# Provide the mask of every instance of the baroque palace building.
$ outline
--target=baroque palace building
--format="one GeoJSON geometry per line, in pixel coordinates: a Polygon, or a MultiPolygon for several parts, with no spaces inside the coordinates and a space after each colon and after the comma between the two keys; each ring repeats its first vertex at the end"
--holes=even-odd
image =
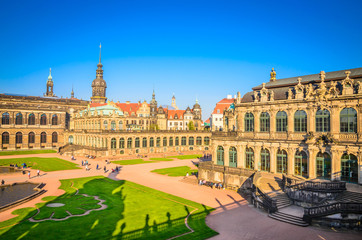
{"type": "Polygon", "coordinates": [[[234,103],[234,107],[224,111],[224,132],[214,132],[212,136],[212,143],[213,163],[217,165],[282,174],[295,175],[310,179],[317,178],[331,180],[339,180],[357,183],[362,183],[362,79],[362,68],[354,69],[316,74],[282,79],[276,79],[276,72],[272,69],[270,81],[254,87],[253,91],[246,93],[242,98],[239,92],[234,103]]]}

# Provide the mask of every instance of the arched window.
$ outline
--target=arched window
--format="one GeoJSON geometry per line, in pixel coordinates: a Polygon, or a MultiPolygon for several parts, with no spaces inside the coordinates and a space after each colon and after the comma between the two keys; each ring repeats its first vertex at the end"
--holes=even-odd
{"type": "Polygon", "coordinates": [[[143,148],[147,147],[147,139],[145,136],[142,141],[142,147],[145,147],[143,148]]]}
{"type": "Polygon", "coordinates": [[[282,111],[279,111],[276,116],[276,131],[279,132],[287,132],[287,124],[288,118],[286,112],[282,111]]]}
{"type": "Polygon", "coordinates": [[[330,130],[330,113],[328,110],[324,109],[325,110],[318,110],[316,113],[316,131],[319,132],[329,132],[330,130]]]}
{"type": "Polygon", "coordinates": [[[22,142],[23,136],[21,132],[17,132],[16,135],[16,144],[22,144],[22,142]]]}
{"type": "Polygon", "coordinates": [[[123,122],[121,121],[119,121],[119,130],[123,130],[123,122]]]}
{"type": "Polygon", "coordinates": [[[357,133],[357,111],[353,108],[345,108],[341,111],[340,116],[340,132],[349,133],[357,133]]]}
{"type": "Polygon", "coordinates": [[[116,122],[115,121],[111,121],[111,130],[116,130],[116,122]]]}
{"type": "Polygon", "coordinates": [[[200,136],[196,138],[196,145],[199,145],[197,146],[202,145],[202,136],[201,138],[200,136]]]}
{"type": "Polygon", "coordinates": [[[308,161],[307,154],[303,151],[297,151],[295,155],[295,175],[297,175],[302,176],[308,178],[308,161]]]}
{"type": "Polygon", "coordinates": [[[167,137],[163,137],[163,146],[167,146],[167,137]]]}
{"type": "MultiPolygon", "coordinates": [[[[69,144],[73,144],[74,139],[72,135],[70,136],[69,136],[68,140],[69,144]]],[[[46,138],[46,135],[45,136],[46,138]]]]}
{"type": "Polygon", "coordinates": [[[161,141],[160,137],[157,137],[156,140],[156,147],[160,147],[160,143],[161,141]]]}
{"type": "Polygon", "coordinates": [[[34,143],[35,143],[35,136],[34,132],[30,132],[28,135],[28,142],[29,144],[34,143]]]}
{"type": "Polygon", "coordinates": [[[181,145],[184,146],[186,145],[186,137],[182,137],[181,140],[181,145]]]}
{"type": "Polygon", "coordinates": [[[127,148],[132,148],[132,138],[128,138],[127,141],[127,148]]]}
{"type": "Polygon", "coordinates": [[[194,145],[194,137],[189,137],[189,145],[192,146],[194,145]]]}
{"type": "Polygon", "coordinates": [[[35,125],[35,116],[32,112],[30,115],[29,113],[28,120],[28,125],[35,125]]]}
{"type": "Polygon", "coordinates": [[[341,159],[341,180],[356,183],[358,183],[358,163],[357,158],[355,155],[351,154],[344,154],[341,159]]]}
{"type": "Polygon", "coordinates": [[[47,135],[44,131],[43,133],[42,131],[41,136],[40,142],[42,143],[46,143],[47,141],[47,135]]]}
{"type": "Polygon", "coordinates": [[[17,113],[16,115],[15,124],[18,125],[22,125],[23,123],[23,115],[21,113],[17,113]]]}
{"type": "Polygon", "coordinates": [[[287,154],[285,150],[278,150],[277,153],[277,172],[280,173],[287,173],[287,154]]]}
{"type": "Polygon", "coordinates": [[[56,114],[55,113],[52,117],[52,125],[58,125],[58,118],[56,114]]]}
{"type": "Polygon", "coordinates": [[[245,132],[253,132],[254,130],[254,115],[251,113],[246,113],[245,116],[244,120],[245,122],[245,132]]]}
{"type": "Polygon", "coordinates": [[[52,135],[52,143],[57,143],[58,141],[58,136],[57,132],[53,132],[52,135]]]}
{"type": "Polygon", "coordinates": [[[254,152],[252,148],[246,148],[245,153],[246,164],[245,167],[249,169],[254,169],[254,152]]]}
{"type": "Polygon", "coordinates": [[[269,172],[270,170],[270,153],[268,149],[263,148],[261,151],[261,171],[265,171],[269,172]]]}
{"type": "Polygon", "coordinates": [[[307,115],[305,111],[303,110],[299,110],[295,112],[294,119],[294,131],[297,132],[307,132],[307,115]]]}
{"type": "Polygon", "coordinates": [[[262,112],[260,116],[260,132],[269,132],[270,130],[270,117],[268,113],[266,112],[262,112]]]}
{"type": "Polygon", "coordinates": [[[135,148],[139,148],[140,146],[140,140],[138,136],[136,139],[135,137],[135,148]]]}
{"type": "Polygon", "coordinates": [[[175,140],[175,146],[178,146],[179,144],[179,137],[176,137],[175,140]]]}
{"type": "Polygon", "coordinates": [[[120,138],[119,143],[119,148],[124,149],[125,147],[125,142],[124,138],[120,138]]]}
{"type": "Polygon", "coordinates": [[[204,137],[204,145],[209,145],[210,141],[210,138],[208,137],[204,137]]]}
{"type": "Polygon", "coordinates": [[[235,147],[230,147],[229,152],[229,166],[232,167],[237,167],[237,151],[235,147]]]}
{"type": "Polygon", "coordinates": [[[3,132],[2,135],[2,144],[9,144],[9,133],[7,132],[3,132]]]}
{"type": "Polygon", "coordinates": [[[103,122],[104,128],[106,131],[108,128],[108,122],[106,120],[103,122]]]}
{"type": "Polygon", "coordinates": [[[169,146],[173,146],[173,137],[170,137],[169,140],[169,146]]]}
{"type": "Polygon", "coordinates": [[[149,144],[150,147],[154,147],[154,139],[152,136],[149,141],[150,141],[149,144]]]}
{"type": "Polygon", "coordinates": [[[116,142],[116,138],[112,138],[111,141],[111,149],[116,149],[117,148],[116,144],[117,146],[116,142]]]}
{"type": "Polygon", "coordinates": [[[6,112],[2,114],[2,123],[3,125],[7,125],[10,124],[10,117],[9,113],[6,112]]]}
{"type": "Polygon", "coordinates": [[[40,125],[46,125],[47,123],[47,119],[46,114],[42,114],[40,118],[40,125]]]}
{"type": "Polygon", "coordinates": [[[330,179],[331,175],[331,158],[329,154],[325,152],[325,153],[321,154],[323,153],[319,152],[316,157],[316,174],[318,178],[329,179],[330,179]]]}
{"type": "Polygon", "coordinates": [[[224,165],[224,150],[222,146],[218,146],[217,149],[217,165],[224,165]]]}

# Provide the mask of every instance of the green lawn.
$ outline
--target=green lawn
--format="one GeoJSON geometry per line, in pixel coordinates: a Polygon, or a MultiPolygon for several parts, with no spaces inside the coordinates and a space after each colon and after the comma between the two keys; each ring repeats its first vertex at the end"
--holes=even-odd
{"type": "Polygon", "coordinates": [[[173,159],[169,158],[150,158],[150,160],[159,161],[173,161],[173,159]]]}
{"type": "Polygon", "coordinates": [[[52,150],[20,150],[18,151],[2,151],[0,152],[0,156],[15,155],[21,155],[32,154],[49,153],[55,153],[58,151],[52,150]]]}
{"type": "Polygon", "coordinates": [[[170,156],[167,158],[176,158],[181,160],[188,159],[196,159],[203,156],[201,155],[203,154],[195,154],[193,155],[184,155],[170,156]]]}
{"type": "Polygon", "coordinates": [[[45,197],[50,202],[37,204],[40,212],[35,219],[46,219],[54,211],[58,219],[67,215],[66,211],[81,211],[87,209],[94,209],[97,204],[89,198],[85,204],[79,195],[74,195],[76,190],[72,186],[79,189],[79,194],[87,194],[91,196],[99,196],[108,207],[99,211],[92,211],[88,216],[72,217],[64,221],[57,221],[47,220],[36,224],[26,220],[38,212],[33,208],[26,208],[17,210],[12,213],[20,215],[5,222],[0,222],[0,239],[125,239],[166,239],[189,231],[184,224],[184,219],[191,211],[195,210],[188,219],[189,225],[195,232],[177,239],[206,239],[218,234],[206,226],[205,217],[212,209],[203,205],[127,181],[116,181],[103,177],[90,177],[74,179],[62,180],[61,188],[65,190],[65,194],[59,197],[45,197]],[[65,203],[66,205],[57,209],[46,207],[47,203],[65,203]]]}
{"type": "Polygon", "coordinates": [[[151,172],[153,172],[164,175],[173,176],[186,176],[186,173],[189,173],[190,176],[193,173],[195,173],[199,170],[195,169],[191,169],[190,167],[186,166],[179,166],[181,167],[177,167],[165,168],[152,170],[151,172]]]}
{"type": "Polygon", "coordinates": [[[16,164],[20,167],[22,163],[26,163],[27,165],[33,169],[38,169],[41,171],[49,172],[50,171],[68,170],[73,169],[79,169],[76,164],[62,159],[56,158],[47,158],[32,157],[28,158],[20,158],[4,159],[0,159],[0,166],[8,166],[11,164],[16,164]]]}
{"type": "Polygon", "coordinates": [[[113,161],[111,162],[116,164],[123,165],[133,165],[138,164],[149,163],[153,163],[156,161],[146,161],[142,159],[132,159],[130,160],[123,160],[113,161]]]}

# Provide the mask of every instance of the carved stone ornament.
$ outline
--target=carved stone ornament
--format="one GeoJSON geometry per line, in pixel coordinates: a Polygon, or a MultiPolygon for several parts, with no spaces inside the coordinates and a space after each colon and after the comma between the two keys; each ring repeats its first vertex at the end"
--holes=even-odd
{"type": "Polygon", "coordinates": [[[342,90],[342,95],[349,95],[353,94],[353,90],[354,80],[349,78],[349,76],[351,72],[349,71],[345,71],[346,77],[342,82],[343,89],[342,90]]]}
{"type": "Polygon", "coordinates": [[[274,101],[274,91],[271,90],[269,91],[270,101],[274,101]]]}
{"type": "Polygon", "coordinates": [[[358,94],[362,94],[362,84],[359,80],[357,83],[358,89],[357,87],[358,91],[358,94]]]}
{"type": "Polygon", "coordinates": [[[257,102],[258,100],[258,92],[256,91],[253,92],[254,98],[254,102],[257,102]]]}
{"type": "Polygon", "coordinates": [[[295,99],[299,99],[299,100],[303,99],[304,95],[304,87],[301,83],[302,78],[298,78],[298,83],[295,87],[295,99]]]}
{"type": "Polygon", "coordinates": [[[265,102],[268,101],[268,91],[265,87],[265,83],[262,83],[262,87],[263,86],[261,90],[260,91],[260,96],[261,96],[260,100],[261,102],[265,102]]]}
{"type": "Polygon", "coordinates": [[[314,88],[312,84],[310,82],[306,88],[305,100],[306,98],[307,100],[312,98],[314,94],[314,88]]]}
{"type": "Polygon", "coordinates": [[[289,88],[288,91],[288,100],[291,100],[293,95],[291,88],[289,88]]]}
{"type": "Polygon", "coordinates": [[[332,81],[331,84],[331,86],[329,90],[329,97],[334,98],[338,97],[339,93],[339,91],[336,86],[337,86],[337,83],[334,81],[332,81]]]}

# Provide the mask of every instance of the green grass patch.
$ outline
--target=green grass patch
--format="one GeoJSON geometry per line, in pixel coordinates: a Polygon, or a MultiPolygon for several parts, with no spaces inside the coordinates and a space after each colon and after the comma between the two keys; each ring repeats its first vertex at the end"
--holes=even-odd
{"type": "Polygon", "coordinates": [[[62,159],[56,158],[47,158],[32,157],[28,158],[20,158],[4,159],[0,159],[0,166],[8,166],[11,164],[17,164],[20,168],[21,164],[26,163],[28,167],[32,168],[33,169],[38,169],[41,171],[49,172],[50,171],[68,170],[75,169],[79,169],[76,164],[62,159]]]}
{"type": "MultiPolygon", "coordinates": [[[[70,212],[81,213],[78,209],[83,207],[85,203],[93,204],[91,200],[82,201],[76,198],[80,197],[75,195],[75,190],[72,186],[79,189],[79,194],[86,194],[90,196],[99,196],[108,207],[99,211],[92,211],[89,215],[78,217],[72,217],[64,221],[53,221],[47,220],[36,224],[26,220],[38,212],[33,208],[27,208],[14,211],[19,216],[4,222],[0,222],[0,239],[99,239],[167,239],[183,233],[189,232],[184,223],[184,219],[191,211],[195,210],[188,219],[189,226],[196,231],[179,239],[206,239],[218,234],[205,225],[205,216],[214,209],[209,207],[137,184],[127,181],[116,181],[103,177],[90,177],[74,179],[62,180],[61,188],[67,192],[51,202],[55,203],[59,202],[66,203],[70,212]]],[[[66,214],[66,207],[54,208],[46,207],[44,203],[37,206],[43,219],[55,211],[54,217],[61,218],[66,214]]]]}
{"type": "Polygon", "coordinates": [[[186,166],[181,166],[177,167],[165,168],[152,170],[151,172],[153,172],[164,175],[173,176],[186,176],[186,175],[188,172],[190,176],[193,173],[195,173],[199,170],[195,169],[191,169],[190,167],[186,166]]]}
{"type": "Polygon", "coordinates": [[[150,160],[157,161],[173,161],[173,159],[169,158],[150,158],[150,160]]]}
{"type": "Polygon", "coordinates": [[[124,160],[112,161],[112,163],[122,165],[133,165],[138,164],[149,163],[153,163],[156,161],[146,161],[142,159],[133,159],[129,160],[124,160]]]}
{"type": "Polygon", "coordinates": [[[202,154],[195,154],[193,155],[185,155],[171,156],[167,157],[170,158],[176,158],[181,160],[188,159],[196,159],[202,157],[202,154]]]}
{"type": "Polygon", "coordinates": [[[2,151],[0,152],[0,156],[15,155],[21,155],[32,154],[49,153],[55,153],[58,151],[52,150],[19,150],[17,151],[2,151]]]}

